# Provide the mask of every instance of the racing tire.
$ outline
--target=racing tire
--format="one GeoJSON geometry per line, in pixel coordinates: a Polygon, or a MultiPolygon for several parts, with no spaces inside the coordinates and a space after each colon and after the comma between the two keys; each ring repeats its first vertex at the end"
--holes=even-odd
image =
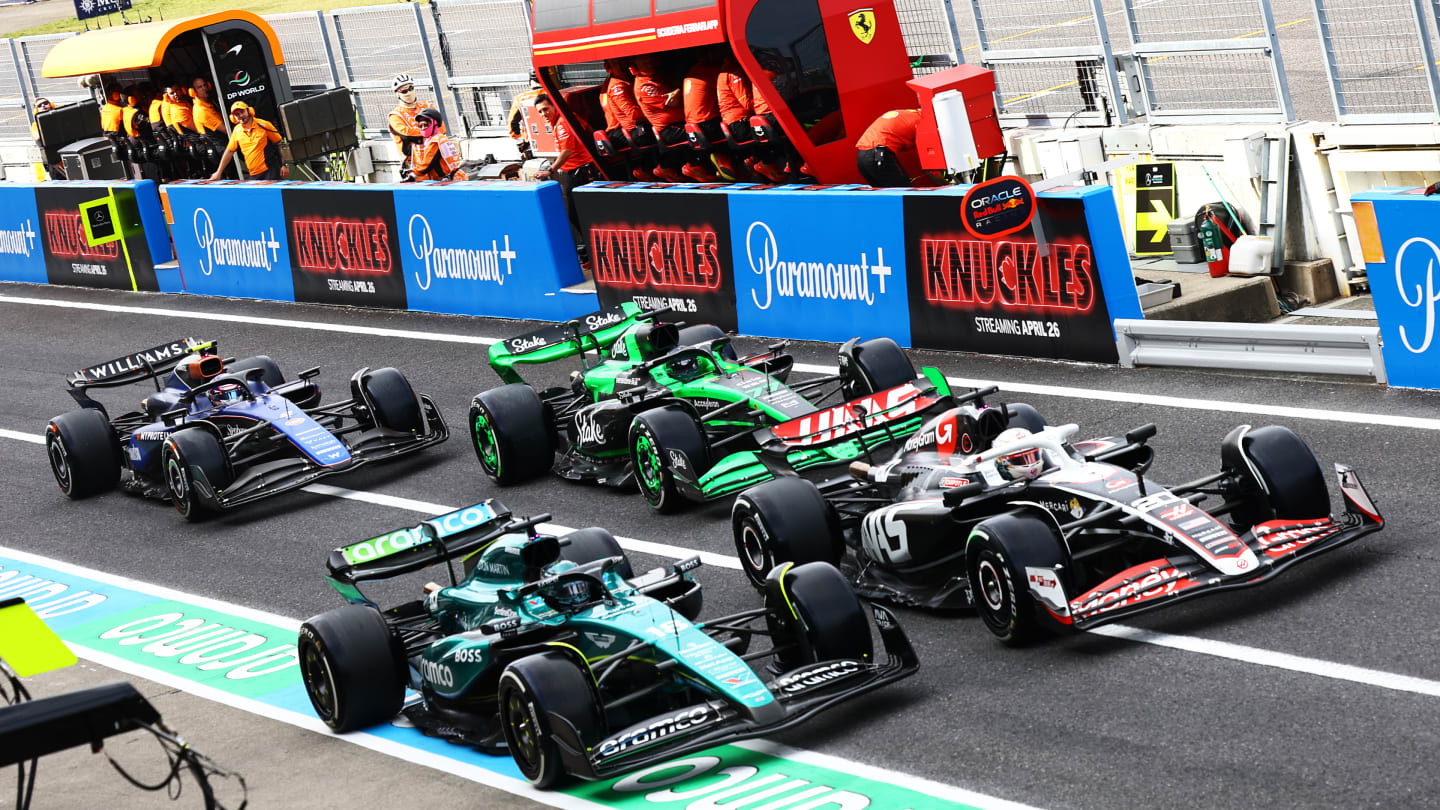
{"type": "Polygon", "coordinates": [[[320,719],[335,732],[343,733],[363,729],[388,721],[401,711],[405,694],[405,683],[393,638],[382,616],[376,609],[360,605],[348,605],[316,616],[301,626],[298,643],[298,654],[302,677],[310,701],[320,719]]]}
{"type": "Polygon", "coordinates": [[[362,379],[361,383],[372,410],[372,419],[376,426],[394,431],[422,435],[427,431],[421,403],[405,376],[395,368],[383,368],[371,372],[362,379]]]}
{"type": "Polygon", "coordinates": [[[847,659],[867,662],[873,657],[873,645],[869,625],[859,599],[838,569],[826,563],[815,562],[802,565],[783,565],[773,570],[766,580],[765,601],[776,644],[793,643],[796,648],[777,657],[777,663],[785,670],[826,660],[847,659]]]}
{"type": "Polygon", "coordinates": [[[472,400],[469,416],[471,442],[482,468],[491,480],[502,486],[519,483],[542,475],[553,467],[556,447],[556,438],[547,420],[544,405],[532,387],[517,382],[480,393],[472,400]]]}
{"type": "Polygon", "coordinates": [[[1290,429],[1279,426],[1265,426],[1251,431],[1243,437],[1244,451],[1254,469],[1245,468],[1246,475],[1252,477],[1258,473],[1260,490],[1257,499],[1262,498],[1269,509],[1255,509],[1258,518],[1251,525],[1270,519],[1295,520],[1325,518],[1330,514],[1330,499],[1324,476],[1319,463],[1309,445],[1290,429]]]}
{"type": "Polygon", "coordinates": [[[205,480],[213,491],[218,495],[234,480],[228,458],[220,440],[215,434],[204,428],[194,427],[171,433],[162,445],[161,468],[167,492],[176,510],[187,520],[194,521],[203,520],[215,510],[200,497],[196,487],[196,471],[203,473],[205,480]]]}
{"type": "MultiPolygon", "coordinates": [[[[703,343],[707,344],[714,340],[725,337],[725,332],[720,328],[712,324],[700,324],[686,327],[679,330],[678,341],[678,346],[690,346],[703,343]]],[[[720,356],[732,362],[738,362],[738,356],[733,345],[728,344],[720,351],[720,356]]]]}
{"type": "Polygon", "coordinates": [[[620,557],[623,561],[613,569],[624,579],[628,580],[634,577],[632,566],[625,551],[608,530],[596,526],[577,530],[561,538],[567,542],[561,545],[560,559],[565,560],[581,565],[610,557],[620,557]]]}
{"type": "Polygon", "coordinates": [[[787,562],[799,564],[819,562],[839,565],[845,549],[838,515],[811,481],[796,477],[781,477],[747,490],[736,499],[731,514],[732,532],[742,569],[753,586],[764,590],[769,575],[776,566],[787,562]]]}
{"type": "Polygon", "coordinates": [[[527,656],[510,663],[501,675],[497,696],[501,727],[509,750],[519,770],[538,789],[556,787],[567,774],[555,738],[559,722],[568,723],[578,735],[582,751],[601,740],[605,727],[592,677],[568,654],[558,651],[548,651],[527,656]]]}
{"type": "Polygon", "coordinates": [[[882,337],[860,342],[854,346],[843,386],[847,399],[890,389],[916,379],[917,374],[908,357],[895,341],[889,338],[882,337]]]}
{"type": "Polygon", "coordinates": [[[117,485],[120,477],[122,462],[117,439],[110,425],[102,413],[95,409],[84,408],[57,416],[48,423],[45,435],[46,448],[52,472],[63,494],[69,499],[80,499],[110,490],[117,485]]]}
{"type": "Polygon", "coordinates": [[[1022,646],[1040,638],[1044,631],[1037,615],[1037,604],[1030,593],[1025,571],[1026,566],[1052,566],[1063,562],[1063,552],[1053,527],[1036,516],[1025,514],[1007,514],[986,519],[973,529],[966,543],[966,565],[976,609],[986,628],[1008,646],[1022,646]]]}
{"type": "Polygon", "coordinates": [[[658,513],[672,513],[682,508],[687,503],[677,485],[676,471],[680,462],[671,451],[683,452],[693,469],[692,477],[696,479],[710,467],[709,449],[703,429],[691,414],[679,407],[664,406],[637,414],[631,425],[629,440],[631,459],[637,483],[649,506],[658,513]]]}
{"type": "Polygon", "coordinates": [[[1032,406],[1026,403],[1009,403],[1004,406],[1009,428],[1023,428],[1028,430],[1032,433],[1038,433],[1046,429],[1047,423],[1043,416],[1032,406]]]}
{"type": "Polygon", "coordinates": [[[284,376],[277,364],[269,356],[260,355],[243,359],[232,364],[225,370],[229,373],[244,377],[244,372],[254,369],[264,369],[260,379],[267,387],[272,388],[282,385],[285,381],[284,376]]]}

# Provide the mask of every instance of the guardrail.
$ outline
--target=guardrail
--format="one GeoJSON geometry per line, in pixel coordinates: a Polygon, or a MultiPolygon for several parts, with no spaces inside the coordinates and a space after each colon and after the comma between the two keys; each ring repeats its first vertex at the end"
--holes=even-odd
{"type": "Polygon", "coordinates": [[[1376,327],[1364,327],[1218,323],[1212,322],[1117,319],[1114,323],[1119,358],[1122,367],[1157,366],[1236,369],[1361,376],[1368,376],[1383,384],[1388,382],[1381,349],[1380,330],[1376,327]]]}

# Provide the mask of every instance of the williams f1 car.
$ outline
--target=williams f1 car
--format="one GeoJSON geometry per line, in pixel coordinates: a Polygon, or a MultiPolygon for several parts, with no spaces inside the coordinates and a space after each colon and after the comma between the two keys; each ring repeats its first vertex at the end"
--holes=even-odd
{"type": "Polygon", "coordinates": [[[411,453],[446,440],[448,427],[430,397],[415,394],[403,374],[392,368],[358,370],[350,380],[352,399],[322,406],[316,367],[288,382],[269,356],[224,361],[213,343],[182,339],[75,372],[67,381],[68,392],[81,407],[50,420],[44,437],[54,478],[65,495],[75,500],[115,488],[171,502],[184,518],[193,519],[306,485],[322,477],[351,470],[365,463],[411,453]],[[105,406],[90,397],[93,390],[134,384],[154,380],[155,391],[144,398],[139,409],[112,418],[105,406]]]}
{"type": "Polygon", "coordinates": [[[739,358],[728,337],[715,325],[682,326],[658,321],[670,308],[645,312],[631,302],[491,346],[489,363],[506,385],[477,394],[470,410],[470,430],[477,456],[487,475],[499,484],[517,483],[552,470],[563,478],[619,487],[638,485],[651,507],[671,512],[687,501],[706,501],[728,496],[780,474],[844,464],[905,439],[919,428],[924,414],[942,403],[945,384],[939,372],[928,368],[921,380],[903,351],[889,338],[847,342],[839,351],[839,373],[787,384],[794,361],[781,342],[761,353],[739,358]],[[572,374],[571,385],[537,391],[522,381],[515,367],[579,356],[582,368],[572,374]]]}
{"type": "Polygon", "coordinates": [[[993,387],[958,398],[969,401],[930,420],[893,458],[881,465],[852,464],[850,474],[817,485],[794,477],[770,481],[739,496],[732,510],[732,528],[743,569],[757,585],[777,563],[823,561],[841,565],[856,591],[869,597],[929,608],[975,608],[989,630],[1008,643],[1024,643],[1050,628],[1087,629],[1196,596],[1265,583],[1295,564],[1339,547],[1381,528],[1383,521],[1355,471],[1335,465],[1346,509],[1334,517],[1322,469],[1306,442],[1284,427],[1236,428],[1222,441],[1220,472],[1171,488],[1148,480],[1154,424],[1117,436],[1072,443],[1076,425],[1046,427],[1032,408],[1021,419],[1002,419],[998,409],[982,406],[993,387]]]}
{"type": "Polygon", "coordinates": [[[700,623],[701,590],[689,573],[700,564],[698,557],[637,575],[613,537],[601,528],[582,529],[559,538],[535,533],[548,514],[519,520],[493,499],[337,550],[328,557],[329,582],[350,604],[315,617],[301,626],[298,647],[303,679],[315,712],[335,731],[348,732],[384,723],[403,710],[407,686],[420,696],[404,708],[406,717],[427,734],[494,753],[508,751],[526,777],[542,789],[571,775],[590,780],[601,779],[708,747],[787,729],[829,707],[915,673],[919,662],[902,628],[885,607],[871,608],[885,651],[876,655],[865,608],[831,565],[780,566],[766,580],[764,607],[700,623]],[[452,585],[426,584],[424,598],[383,610],[361,593],[358,586],[444,564],[452,585]],[[469,573],[456,582],[455,560],[469,573]],[[762,676],[751,664],[769,660],[762,676]]]}

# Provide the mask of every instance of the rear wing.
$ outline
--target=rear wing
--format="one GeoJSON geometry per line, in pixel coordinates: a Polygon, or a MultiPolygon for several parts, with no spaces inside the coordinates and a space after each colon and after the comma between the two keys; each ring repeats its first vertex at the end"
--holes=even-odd
{"type": "Polygon", "coordinates": [[[491,345],[489,352],[489,364],[505,383],[524,382],[512,367],[523,364],[543,364],[582,354],[587,351],[600,351],[610,346],[631,326],[641,320],[653,317],[656,313],[646,313],[638,304],[626,302],[618,306],[597,311],[566,322],[545,327],[530,333],[503,340],[491,345]]]}
{"type": "Polygon", "coordinates": [[[942,404],[948,405],[950,398],[947,391],[917,380],[893,388],[856,398],[845,403],[796,418],[768,428],[773,437],[763,437],[759,443],[763,446],[772,446],[777,443],[785,448],[810,447],[834,444],[867,434],[882,433],[892,430],[897,422],[925,413],[942,404]]]}
{"type": "Polygon", "coordinates": [[[90,388],[123,386],[159,377],[172,371],[182,358],[197,352],[215,353],[216,345],[214,341],[201,342],[188,337],[170,341],[152,348],[131,353],[124,356],[75,371],[67,379],[67,385],[72,389],[84,390],[90,388]]]}
{"type": "Polygon", "coordinates": [[[469,556],[481,550],[511,530],[511,512],[500,502],[492,499],[425,520],[416,526],[403,528],[336,549],[330,553],[327,561],[328,581],[342,597],[352,602],[371,603],[356,587],[362,582],[384,580],[469,556]]]}

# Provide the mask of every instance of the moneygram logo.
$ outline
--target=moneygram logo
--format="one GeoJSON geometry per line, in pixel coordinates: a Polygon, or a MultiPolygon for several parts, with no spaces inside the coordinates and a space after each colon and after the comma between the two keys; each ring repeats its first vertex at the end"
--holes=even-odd
{"type": "Polygon", "coordinates": [[[872,279],[878,288],[878,295],[885,295],[887,278],[892,274],[892,268],[884,264],[883,247],[877,247],[876,264],[869,264],[868,253],[861,253],[858,263],[843,263],[781,260],[776,236],[766,223],[757,221],[752,224],[747,232],[747,253],[752,273],[764,277],[766,296],[763,304],[754,290],[750,293],[758,309],[765,310],[772,305],[774,297],[863,302],[867,306],[873,305],[877,294],[871,285],[872,279]]]}
{"type": "Polygon", "coordinates": [[[1395,281],[1403,304],[1412,309],[1423,309],[1425,316],[1424,335],[1418,346],[1413,344],[1405,326],[1401,324],[1399,331],[1401,341],[1407,350],[1415,354],[1425,353],[1430,347],[1434,337],[1437,310],[1436,305],[1440,300],[1440,293],[1436,289],[1435,273],[1437,260],[1440,256],[1440,250],[1435,243],[1424,237],[1414,237],[1403,243],[1395,258],[1395,281]],[[1425,247],[1417,251],[1408,266],[1406,260],[1407,252],[1417,242],[1425,247]],[[1427,265],[1424,272],[1423,289],[1418,277],[1418,268],[1421,263],[1427,265]],[[1415,282],[1413,287],[1414,295],[1413,300],[1407,289],[1407,281],[1415,282]]]}
{"type": "Polygon", "coordinates": [[[503,287],[507,276],[513,274],[513,262],[519,255],[511,249],[509,234],[503,235],[503,249],[498,240],[492,240],[491,249],[449,248],[437,248],[430,224],[422,214],[416,214],[411,217],[408,228],[411,254],[424,265],[424,277],[417,270],[414,275],[421,290],[428,290],[434,279],[492,282],[503,287]],[[501,261],[505,269],[501,273],[501,261]]]}
{"type": "Polygon", "coordinates": [[[16,230],[0,230],[0,254],[8,254],[29,257],[35,247],[35,240],[37,235],[33,228],[32,220],[25,219],[16,230]]]}
{"type": "Polygon", "coordinates": [[[200,269],[204,275],[209,276],[220,266],[239,268],[262,269],[269,273],[278,262],[278,251],[281,245],[276,239],[273,227],[260,233],[256,239],[215,238],[214,224],[205,208],[197,208],[192,218],[197,244],[204,255],[200,263],[200,269]]]}

